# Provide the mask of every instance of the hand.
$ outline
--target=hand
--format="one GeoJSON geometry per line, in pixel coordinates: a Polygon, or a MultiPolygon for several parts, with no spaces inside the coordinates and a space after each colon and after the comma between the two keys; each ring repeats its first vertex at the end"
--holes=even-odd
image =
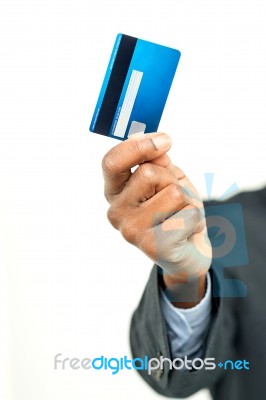
{"type": "Polygon", "coordinates": [[[153,133],[151,134],[138,134],[112,148],[103,158],[102,166],[105,183],[105,196],[110,205],[108,212],[108,219],[115,228],[119,230],[127,241],[136,246],[164,270],[164,281],[167,287],[187,281],[189,277],[196,278],[201,282],[203,296],[205,291],[206,273],[211,263],[211,248],[207,233],[203,204],[196,190],[182,170],[173,165],[169,157],[166,153],[171,147],[171,141],[168,135],[161,133],[153,133]],[[134,172],[130,170],[137,166],[134,172]]]}

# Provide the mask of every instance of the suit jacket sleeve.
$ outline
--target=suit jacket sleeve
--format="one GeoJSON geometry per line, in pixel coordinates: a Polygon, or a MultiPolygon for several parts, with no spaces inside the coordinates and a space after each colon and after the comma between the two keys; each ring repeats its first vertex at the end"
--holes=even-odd
{"type": "MultiPolygon", "coordinates": [[[[152,269],[150,277],[140,302],[132,317],[130,331],[130,341],[133,358],[149,356],[147,358],[158,358],[162,356],[165,358],[171,358],[170,348],[163,317],[160,306],[160,290],[159,283],[160,275],[156,264],[152,269]]],[[[213,370],[191,370],[184,369],[180,370],[170,369],[168,362],[165,362],[163,370],[160,369],[154,370],[150,376],[147,370],[139,371],[143,379],[158,393],[168,397],[175,397],[184,398],[191,395],[202,388],[209,388],[212,392],[217,386],[225,371],[217,367],[213,370]]],[[[203,359],[208,358],[215,358],[216,364],[227,359],[232,357],[233,353],[234,318],[230,318],[230,314],[224,312],[224,299],[218,297],[212,299],[212,321],[206,336],[205,342],[203,359]]],[[[211,278],[218,286],[217,277],[211,269],[211,278]]]]}

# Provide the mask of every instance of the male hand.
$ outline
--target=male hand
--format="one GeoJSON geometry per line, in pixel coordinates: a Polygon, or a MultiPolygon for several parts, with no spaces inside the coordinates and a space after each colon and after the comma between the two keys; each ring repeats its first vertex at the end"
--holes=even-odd
{"type": "MultiPolygon", "coordinates": [[[[211,248],[207,233],[203,204],[195,188],[182,170],[173,165],[167,153],[171,146],[170,136],[159,132],[150,134],[136,134],[112,148],[103,158],[102,166],[105,183],[105,196],[110,205],[108,212],[108,219],[115,228],[119,230],[126,240],[137,247],[164,270],[164,283],[168,287],[181,283],[186,283],[191,278],[198,281],[198,301],[184,302],[183,306],[188,307],[196,304],[205,293],[206,275],[211,263],[211,248]],[[132,172],[133,167],[137,168],[132,172]]],[[[182,302],[181,298],[178,302],[182,302]]]]}

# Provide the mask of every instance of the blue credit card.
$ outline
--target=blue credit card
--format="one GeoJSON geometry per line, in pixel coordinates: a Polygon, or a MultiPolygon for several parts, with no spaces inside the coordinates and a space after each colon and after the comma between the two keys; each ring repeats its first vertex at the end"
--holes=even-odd
{"type": "Polygon", "coordinates": [[[181,54],[178,50],[140,39],[123,34],[118,34],[113,49],[102,86],[90,126],[90,131],[96,133],[122,140],[126,140],[129,135],[139,132],[149,133],[157,131],[159,124],[181,54]]]}

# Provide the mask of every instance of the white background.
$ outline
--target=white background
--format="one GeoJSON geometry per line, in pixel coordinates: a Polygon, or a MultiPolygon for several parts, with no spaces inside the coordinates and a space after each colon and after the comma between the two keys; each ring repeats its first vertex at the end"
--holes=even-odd
{"type": "MultiPolygon", "coordinates": [[[[0,361],[2,369],[1,398],[6,400],[105,399],[155,399],[159,397],[134,372],[126,371],[112,377],[111,372],[53,371],[53,356],[60,352],[66,357],[92,357],[100,355],[118,357],[130,354],[128,339],[130,317],[143,291],[152,263],[136,249],[125,242],[106,220],[107,204],[103,196],[103,185],[100,163],[105,152],[117,143],[113,140],[89,133],[88,128],[116,34],[121,32],[177,48],[183,53],[160,127],[171,135],[174,144],[170,152],[173,159],[191,178],[205,197],[204,172],[215,172],[214,196],[221,196],[234,181],[242,189],[254,189],[264,184],[266,163],[265,154],[266,98],[265,1],[225,0],[221,1],[187,0],[142,1],[28,0],[20,1],[2,0],[0,6],[0,258],[1,344],[0,361]]],[[[208,395],[203,391],[192,399],[208,399],[208,395]]]]}

